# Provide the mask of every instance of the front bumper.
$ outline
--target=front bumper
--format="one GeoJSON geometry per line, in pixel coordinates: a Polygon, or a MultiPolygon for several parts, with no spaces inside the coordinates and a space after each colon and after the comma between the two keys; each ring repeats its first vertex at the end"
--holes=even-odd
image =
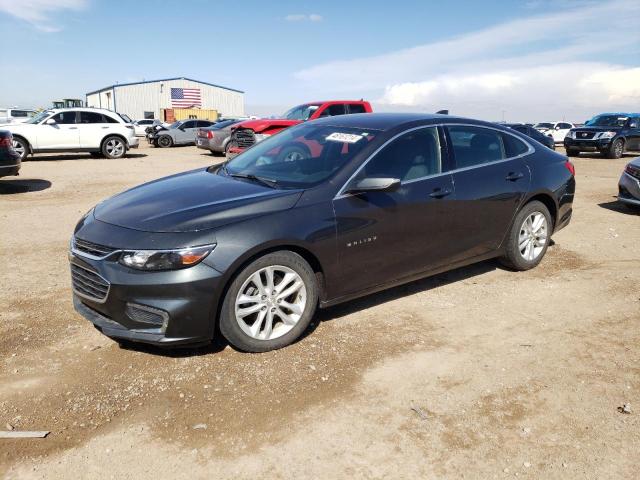
{"type": "Polygon", "coordinates": [[[166,346],[175,345],[194,345],[208,343],[213,338],[217,305],[217,294],[221,289],[221,273],[204,263],[189,268],[170,271],[146,272],[133,270],[121,265],[114,260],[95,260],[70,253],[69,258],[71,264],[93,272],[109,283],[106,296],[102,298],[94,298],[73,286],[73,300],[75,309],[105,335],[113,338],[166,346]],[[145,317],[145,312],[154,312],[145,317]]]}
{"type": "Polygon", "coordinates": [[[608,149],[613,138],[595,139],[576,139],[565,137],[564,141],[564,145],[565,149],[570,149],[584,151],[600,151],[608,149]]]}
{"type": "Polygon", "coordinates": [[[640,181],[625,172],[623,172],[618,185],[619,189],[618,200],[621,202],[636,206],[640,206],[640,181]]]}

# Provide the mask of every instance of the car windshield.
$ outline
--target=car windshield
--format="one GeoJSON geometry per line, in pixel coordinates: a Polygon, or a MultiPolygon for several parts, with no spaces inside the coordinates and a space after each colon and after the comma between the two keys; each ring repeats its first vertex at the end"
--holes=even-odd
{"type": "Polygon", "coordinates": [[[533,127],[536,128],[542,128],[549,129],[554,127],[554,125],[555,124],[551,123],[541,122],[543,123],[538,123],[533,127]]]}
{"type": "Polygon", "coordinates": [[[312,104],[303,104],[295,107],[286,112],[282,117],[289,120],[301,120],[305,121],[309,119],[312,114],[320,107],[320,105],[312,104]]]}
{"type": "Polygon", "coordinates": [[[177,121],[171,124],[170,124],[168,128],[171,129],[176,129],[180,127],[181,124],[182,126],[183,121],[177,121]]]}
{"type": "Polygon", "coordinates": [[[377,131],[331,126],[317,126],[305,124],[288,129],[257,144],[227,163],[218,170],[218,174],[268,182],[276,188],[307,188],[323,182],[348,163],[377,136],[377,131]]]}
{"type": "Polygon", "coordinates": [[[30,124],[37,124],[39,123],[46,118],[50,116],[50,115],[54,112],[46,110],[48,111],[43,111],[26,121],[25,123],[30,124]]]}
{"type": "Polygon", "coordinates": [[[628,117],[623,115],[598,115],[587,122],[585,125],[590,126],[616,127],[623,127],[628,119],[628,117]]]}
{"type": "Polygon", "coordinates": [[[118,113],[118,114],[125,122],[126,123],[133,123],[132,119],[128,116],[126,114],[118,113]]]}

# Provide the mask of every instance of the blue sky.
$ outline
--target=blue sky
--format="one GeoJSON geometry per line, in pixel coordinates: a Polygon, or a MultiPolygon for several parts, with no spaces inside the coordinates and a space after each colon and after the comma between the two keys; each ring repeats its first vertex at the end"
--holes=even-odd
{"type": "Polygon", "coordinates": [[[5,57],[0,83],[0,105],[48,106],[53,98],[76,97],[106,85],[149,79],[184,76],[245,90],[247,113],[263,115],[284,111],[288,106],[308,100],[339,98],[367,98],[377,110],[407,110],[430,111],[449,107],[454,113],[486,119],[528,120],[563,119],[581,121],[600,110],[640,110],[640,3],[636,0],[513,0],[444,2],[425,0],[366,1],[300,0],[257,1],[207,0],[0,0],[0,30],[11,46],[10,57],[5,57]]]}

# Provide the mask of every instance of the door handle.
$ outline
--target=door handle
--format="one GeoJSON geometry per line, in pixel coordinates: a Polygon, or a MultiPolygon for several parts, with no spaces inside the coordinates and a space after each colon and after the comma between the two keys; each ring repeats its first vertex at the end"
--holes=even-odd
{"type": "Polygon", "coordinates": [[[447,196],[451,194],[452,190],[444,188],[435,188],[429,195],[430,197],[439,199],[447,196]]]}
{"type": "Polygon", "coordinates": [[[104,127],[101,127],[101,129],[107,129],[110,127],[106,126],[102,126],[104,127]]]}
{"type": "Polygon", "coordinates": [[[524,174],[520,172],[510,172],[505,178],[505,180],[510,181],[515,181],[519,179],[524,177],[524,174]]]}
{"type": "Polygon", "coordinates": [[[78,128],[76,127],[69,127],[69,130],[75,130],[78,128]]]}

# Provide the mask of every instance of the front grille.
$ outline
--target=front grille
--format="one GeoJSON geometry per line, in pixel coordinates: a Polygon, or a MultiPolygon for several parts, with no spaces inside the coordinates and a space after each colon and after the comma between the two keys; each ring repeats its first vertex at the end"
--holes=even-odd
{"type": "Polygon", "coordinates": [[[80,252],[82,252],[95,257],[104,257],[112,253],[118,249],[97,244],[79,239],[76,237],[74,240],[74,249],[80,252]]]}
{"type": "Polygon", "coordinates": [[[575,134],[575,138],[578,140],[589,139],[593,139],[595,135],[596,132],[588,131],[576,131],[575,134]]]}
{"type": "Polygon", "coordinates": [[[237,129],[234,133],[233,139],[235,140],[238,147],[243,148],[249,148],[255,144],[255,138],[253,130],[247,129],[237,129]]]}
{"type": "Polygon", "coordinates": [[[71,264],[71,276],[73,289],[75,293],[83,297],[100,303],[105,301],[109,291],[110,285],[108,281],[103,278],[93,270],[73,264],[71,264]]]}

